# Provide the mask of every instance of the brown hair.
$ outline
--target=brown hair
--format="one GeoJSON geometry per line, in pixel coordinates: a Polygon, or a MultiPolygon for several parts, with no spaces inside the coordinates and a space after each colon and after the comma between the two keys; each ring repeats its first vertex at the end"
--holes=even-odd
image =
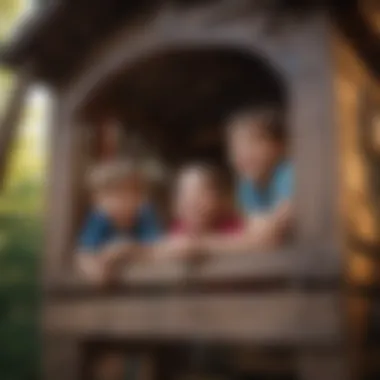
{"type": "Polygon", "coordinates": [[[287,129],[284,120],[284,116],[282,112],[273,107],[267,107],[263,108],[245,108],[233,114],[227,121],[227,128],[231,131],[244,126],[254,125],[259,127],[270,139],[281,142],[286,142],[287,138],[287,129]]]}

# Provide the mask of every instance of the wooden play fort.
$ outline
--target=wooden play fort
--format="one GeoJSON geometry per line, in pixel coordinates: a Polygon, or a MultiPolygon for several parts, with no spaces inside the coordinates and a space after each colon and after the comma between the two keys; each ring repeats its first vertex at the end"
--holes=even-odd
{"type": "Polygon", "coordinates": [[[47,186],[46,242],[42,282],[43,302],[42,315],[45,380],[91,379],[91,367],[102,350],[114,349],[146,358],[145,379],[179,379],[187,360],[184,347],[203,347],[204,357],[216,346],[230,352],[231,367],[260,374],[306,380],[376,379],[380,372],[375,336],[379,336],[379,313],[380,203],[380,94],[377,83],[380,73],[380,5],[377,1],[183,0],[61,0],[47,2],[22,26],[1,52],[1,64],[17,72],[15,87],[0,128],[0,175],[4,173],[27,90],[37,82],[46,86],[52,99],[47,186]],[[75,273],[72,260],[77,233],[88,205],[83,180],[87,166],[104,158],[133,151],[160,162],[169,171],[191,158],[212,158],[224,163],[222,122],[234,109],[244,104],[272,104],[282,111],[291,132],[290,149],[296,172],[296,215],[294,244],[276,252],[216,257],[194,266],[177,260],[153,265],[138,263],[127,269],[121,286],[107,291],[94,288],[75,273]]]}

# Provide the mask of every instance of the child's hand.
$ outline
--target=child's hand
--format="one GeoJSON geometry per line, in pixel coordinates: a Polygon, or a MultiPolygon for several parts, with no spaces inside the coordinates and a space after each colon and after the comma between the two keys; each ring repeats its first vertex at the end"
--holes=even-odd
{"type": "Polygon", "coordinates": [[[137,248],[135,243],[128,241],[119,241],[110,244],[105,248],[99,258],[100,265],[103,267],[112,269],[120,264],[127,262],[133,258],[137,248]]]}
{"type": "Polygon", "coordinates": [[[113,274],[110,269],[100,263],[99,257],[95,257],[92,255],[85,254],[81,254],[78,259],[78,263],[81,273],[85,275],[86,279],[90,281],[93,284],[99,286],[104,286],[110,284],[114,278],[113,274]]]}
{"type": "Polygon", "coordinates": [[[98,283],[103,286],[111,285],[113,283],[117,282],[118,279],[124,264],[130,260],[135,251],[135,244],[132,244],[132,242],[124,241],[118,241],[110,244],[105,247],[96,259],[96,272],[94,276],[94,280],[98,283]]]}
{"type": "Polygon", "coordinates": [[[181,258],[185,259],[190,262],[195,262],[202,261],[205,257],[201,248],[200,244],[199,239],[193,236],[185,235],[177,236],[169,237],[162,245],[160,250],[161,252],[160,257],[181,258]]]}
{"type": "Polygon", "coordinates": [[[174,236],[170,237],[163,242],[161,248],[162,256],[167,257],[188,257],[194,253],[196,248],[194,243],[194,239],[188,236],[184,236],[174,236]]]}

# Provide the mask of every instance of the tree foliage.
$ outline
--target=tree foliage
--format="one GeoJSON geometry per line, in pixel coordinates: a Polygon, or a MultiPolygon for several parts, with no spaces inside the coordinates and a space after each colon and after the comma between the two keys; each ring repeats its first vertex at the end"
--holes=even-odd
{"type": "MultiPolygon", "coordinates": [[[[0,380],[37,380],[39,376],[39,361],[38,314],[39,293],[38,282],[39,253],[41,249],[41,217],[39,213],[42,187],[41,182],[41,172],[43,168],[40,157],[35,157],[35,140],[28,131],[32,125],[37,125],[41,116],[33,105],[26,110],[18,138],[12,153],[12,158],[5,187],[0,194],[0,265],[1,269],[0,284],[0,359],[0,380]]],[[[27,3],[21,0],[0,0],[0,43],[5,41],[27,3]]],[[[13,84],[13,74],[4,70],[0,70],[0,120],[13,84]]]]}

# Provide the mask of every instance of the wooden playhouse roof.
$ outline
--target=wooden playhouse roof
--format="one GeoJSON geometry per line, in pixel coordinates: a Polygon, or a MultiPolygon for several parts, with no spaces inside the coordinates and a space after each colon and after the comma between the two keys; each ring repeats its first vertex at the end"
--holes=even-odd
{"type": "MultiPolygon", "coordinates": [[[[67,80],[80,65],[86,54],[114,31],[134,19],[147,16],[165,3],[173,3],[177,6],[186,6],[196,3],[202,3],[211,2],[216,0],[67,0],[50,1],[21,27],[10,42],[1,50],[0,63],[17,69],[26,64],[33,64],[35,77],[49,83],[57,83],[67,80]]],[[[314,9],[315,6],[328,5],[334,10],[334,16],[340,27],[351,40],[376,74],[380,74],[380,46],[378,36],[371,27],[364,14],[360,11],[357,0],[348,0],[344,1],[334,0],[286,0],[260,1],[251,1],[253,6],[270,4],[275,17],[289,11],[295,12],[314,9]]]]}

